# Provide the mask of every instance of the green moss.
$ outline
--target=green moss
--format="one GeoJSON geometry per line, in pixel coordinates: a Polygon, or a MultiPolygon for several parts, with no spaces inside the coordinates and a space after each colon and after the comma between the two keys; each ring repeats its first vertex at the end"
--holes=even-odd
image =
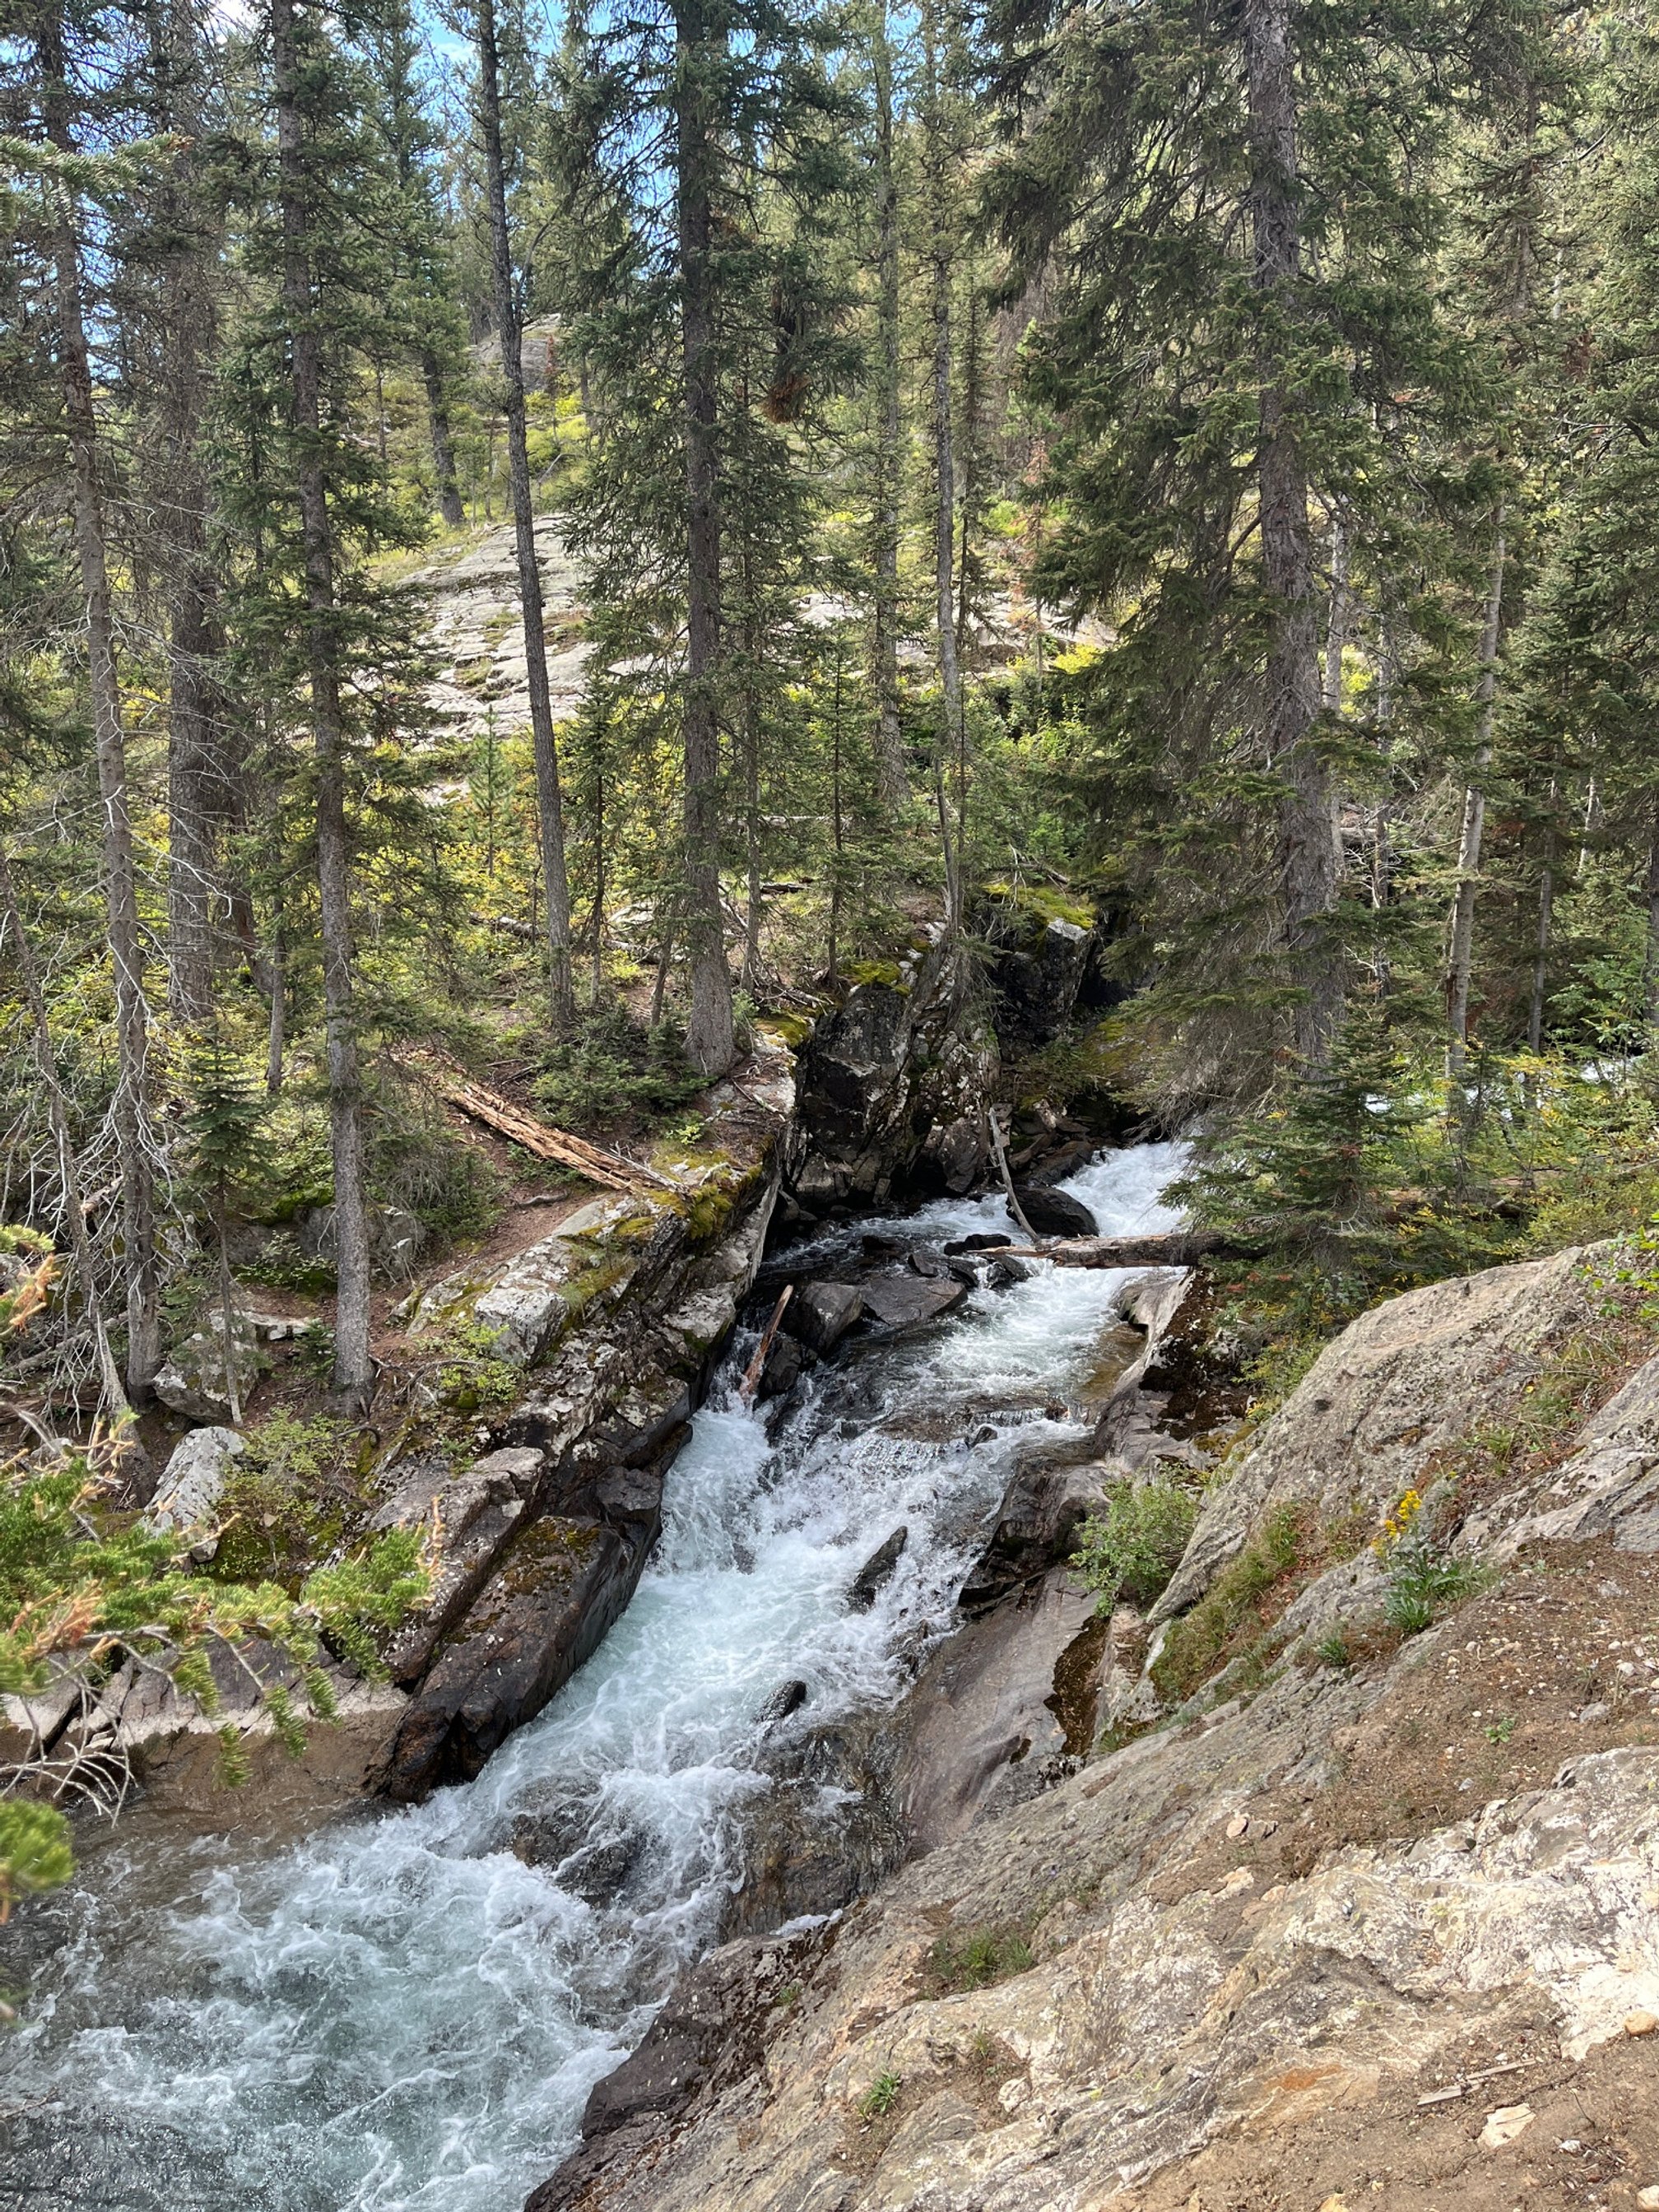
{"type": "Polygon", "coordinates": [[[799,1051],[811,1036],[814,1026],[811,1019],[804,1015],[787,1013],[769,1014],[757,1025],[769,1036],[773,1036],[793,1053],[799,1051]]]}
{"type": "Polygon", "coordinates": [[[902,991],[906,987],[897,962],[872,959],[850,963],[845,971],[848,979],[853,985],[882,985],[902,991]]]}
{"type": "Polygon", "coordinates": [[[560,1294],[567,1312],[567,1327],[580,1320],[596,1302],[630,1278],[635,1267],[632,1258],[617,1255],[599,1260],[562,1287],[560,1294]]]}
{"type": "Polygon", "coordinates": [[[1017,885],[998,880],[984,886],[988,894],[1045,925],[1058,920],[1085,929],[1092,928],[1097,918],[1097,909],[1089,901],[1073,890],[1044,884],[1022,882],[1017,885]]]}

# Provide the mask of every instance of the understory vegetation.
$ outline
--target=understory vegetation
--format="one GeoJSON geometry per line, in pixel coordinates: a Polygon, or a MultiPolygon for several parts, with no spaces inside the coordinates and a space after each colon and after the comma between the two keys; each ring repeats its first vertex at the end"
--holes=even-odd
{"type": "MultiPolygon", "coordinates": [[[[421,1275],[578,1187],[568,1154],[513,1146],[502,1115],[603,1139],[626,1177],[652,1146],[696,1150],[705,1092],[763,1038],[798,1044],[860,983],[907,991],[916,958],[939,948],[1004,1020],[1005,1090],[1030,1124],[1183,1133],[1194,1151],[1178,1200],[1218,1239],[1217,1340],[1266,1414],[1346,1320],[1401,1289],[1659,1220],[1659,34],[1640,8],[1155,0],[1070,9],[1052,0],[741,0],[635,9],[321,1],[17,0],[0,63],[0,1362],[16,1571],[9,1694],[82,1643],[113,1666],[138,1613],[185,1640],[361,1641],[409,1591],[413,1559],[355,1547],[364,1474],[428,1385],[432,1448],[454,1449],[515,1388],[488,1343],[453,1334],[392,1358],[421,1275]],[[228,1400],[173,1395],[246,1431],[214,1559],[185,1564],[78,1468],[94,1437],[172,1446],[156,1395],[170,1355],[216,1339],[228,1400]]],[[[1289,1521],[1267,1531],[1169,1637],[1158,1663],[1171,1695],[1243,1653],[1273,1592],[1332,1539],[1289,1521]]],[[[1155,1596],[1194,1516],[1188,1484],[1114,1490],[1079,1553],[1103,1605],[1155,1596]]],[[[40,1887],[60,1863],[50,1822],[11,1798],[8,1882],[40,1887]]],[[[1442,1601],[1434,1560],[1401,1558],[1401,1627],[1442,1601]]]]}

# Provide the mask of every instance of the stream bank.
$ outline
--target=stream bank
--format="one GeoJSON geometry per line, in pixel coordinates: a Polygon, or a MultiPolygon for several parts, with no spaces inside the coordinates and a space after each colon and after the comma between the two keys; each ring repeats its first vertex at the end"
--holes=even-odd
{"type": "MultiPolygon", "coordinates": [[[[591,2091],[641,2039],[678,1970],[727,1929],[747,1888],[761,1920],[793,1902],[759,1814],[793,1792],[823,1829],[846,1817],[840,1873],[809,1870],[821,1896],[868,1877],[857,1832],[861,1801],[788,1749],[896,1706],[957,1614],[957,1598],[996,1527],[1018,1464],[1036,1447],[1085,1455],[1098,1411],[1083,1401],[1130,1279],[1039,1267],[998,1288],[978,1282],[957,1312],[915,1334],[873,1329],[808,1375],[794,1403],[748,1409],[731,1392],[750,1340],[741,1338],[664,1482],[661,1535],[629,1606],[584,1667],[467,1782],[402,1809],[359,1813],[274,1856],[199,1837],[166,1861],[118,1843],[71,1892],[30,1915],[58,1939],[8,2055],[7,2103],[77,2118],[48,2161],[33,2119],[14,2134],[15,2188],[80,2208],[254,2212],[501,2212],[558,2162],[591,2091]],[[860,1568],[902,1526],[906,1543],[862,1610],[848,1602],[860,1568]],[[780,1726],[773,1700],[793,1682],[806,1694],[780,1726]]],[[[1173,1167],[1168,1147],[1119,1154],[1077,1179],[1109,1229],[1158,1226],[1155,1193],[1173,1167]]],[[[997,1200],[961,1199],[860,1231],[929,1249],[1006,1220],[997,1200]]]]}

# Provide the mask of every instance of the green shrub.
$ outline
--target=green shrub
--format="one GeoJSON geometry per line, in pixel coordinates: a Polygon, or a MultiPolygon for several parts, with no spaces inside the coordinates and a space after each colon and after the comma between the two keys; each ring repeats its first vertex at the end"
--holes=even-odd
{"type": "Polygon", "coordinates": [[[1143,1610],[1163,1591],[1185,1549],[1199,1511],[1195,1499],[1178,1484],[1161,1477],[1138,1483],[1128,1478],[1115,1483],[1107,1491],[1103,1511],[1084,1521],[1071,1563],[1088,1588],[1099,1593],[1098,1611],[1109,1614],[1121,1598],[1143,1610]]]}
{"type": "Polygon", "coordinates": [[[859,2103],[859,2111],[866,2120],[886,2117],[896,2108],[902,2085],[902,2077],[894,2073],[884,2071],[879,2075],[859,2103]]]}
{"type": "Polygon", "coordinates": [[[928,1954],[928,1981],[936,1993],[957,1993],[988,1987],[1028,1970],[1034,1961],[1028,1941],[1015,1929],[989,1927],[939,1937],[928,1954]]]}
{"type": "MultiPolygon", "coordinates": [[[[234,1583],[201,1573],[187,1557],[192,1532],[155,1534],[109,1507],[110,1485],[78,1454],[43,1470],[19,1462],[0,1468],[0,1695],[27,1694],[69,1678],[91,1695],[130,1659],[167,1675],[210,1714],[218,1702],[209,1657],[216,1647],[261,1639],[299,1669],[304,1708],[326,1720],[335,1709],[321,1659],[330,1645],[369,1675],[383,1674],[378,1645],[425,1595],[428,1577],[418,1533],[397,1530],[304,1577],[291,1592],[268,1580],[234,1583]]],[[[0,1918],[17,1898],[67,1880],[73,1870],[67,1831],[56,1811],[15,1801],[0,1804],[0,1918]]],[[[292,1749],[303,1737],[304,1722],[295,1692],[276,1689],[264,1697],[281,1737],[292,1749]]],[[[225,1728],[227,1778],[234,1780],[240,1764],[236,1731],[225,1728]]],[[[304,1449],[289,1437],[292,1465],[304,1449]]]]}
{"type": "Polygon", "coordinates": [[[1261,1605],[1278,1583],[1302,1563],[1305,1540],[1301,1508],[1288,1504],[1274,1509],[1239,1555],[1224,1568],[1197,1605],[1172,1622],[1152,1671],[1153,1681],[1164,1698],[1177,1703],[1191,1694],[1215,1672],[1242,1632],[1253,1619],[1259,1622],[1261,1605]]]}
{"type": "Polygon", "coordinates": [[[635,1022],[619,999],[583,1012],[574,1036],[550,1048],[544,1071],[532,1087],[538,1101],[556,1123],[576,1127],[613,1121],[632,1113],[653,1117],[682,1109],[704,1085],[704,1080],[686,1060],[678,1032],[667,1023],[649,1030],[635,1022]]]}

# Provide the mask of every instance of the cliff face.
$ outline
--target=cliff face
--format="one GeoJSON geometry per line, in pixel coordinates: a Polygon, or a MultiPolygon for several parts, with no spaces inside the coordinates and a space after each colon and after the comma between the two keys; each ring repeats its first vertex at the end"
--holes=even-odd
{"type": "Polygon", "coordinates": [[[1592,2203],[1632,2205],[1659,2180],[1659,1373],[1640,1293],[1604,1282],[1606,1255],[1572,1253],[1414,1293],[1364,1317],[1333,1346],[1211,1497],[1154,1624],[1116,1617],[1102,1659],[1106,1709],[1158,1718],[1029,1802],[986,1814],[836,1921],[779,1940],[730,1945],[694,1970],[636,2057],[595,2094],[582,2150],[531,2201],[535,2212],[1085,2212],[1109,2203],[1171,2212],[1592,2203]]]}

